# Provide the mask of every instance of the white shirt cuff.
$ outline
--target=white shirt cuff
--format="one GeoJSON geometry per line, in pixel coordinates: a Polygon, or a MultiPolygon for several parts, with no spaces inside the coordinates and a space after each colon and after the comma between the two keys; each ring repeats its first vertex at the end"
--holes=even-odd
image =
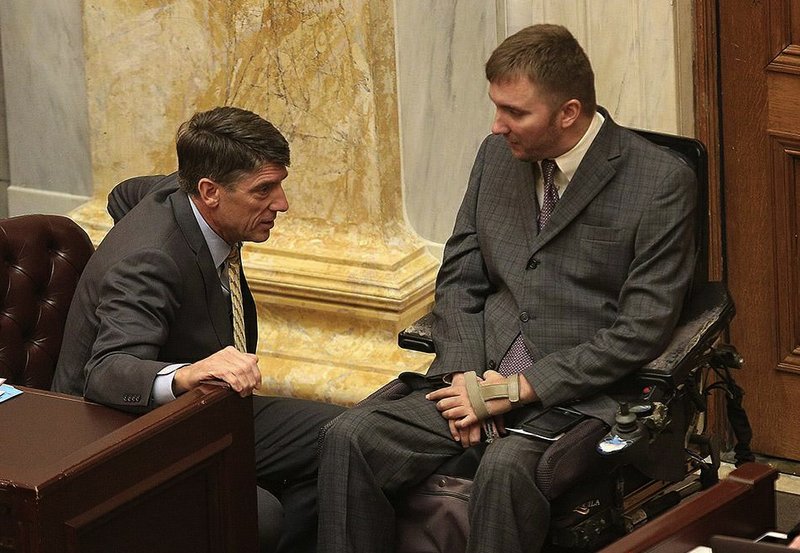
{"type": "Polygon", "coordinates": [[[177,398],[173,392],[172,384],[174,379],[175,373],[178,369],[189,364],[187,363],[177,363],[166,366],[159,372],[154,381],[152,392],[152,403],[157,406],[163,405],[177,398]]]}

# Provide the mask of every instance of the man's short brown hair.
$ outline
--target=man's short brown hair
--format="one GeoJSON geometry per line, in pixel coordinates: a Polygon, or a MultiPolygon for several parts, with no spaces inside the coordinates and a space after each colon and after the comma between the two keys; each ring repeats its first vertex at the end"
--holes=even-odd
{"type": "Polygon", "coordinates": [[[202,178],[208,178],[223,186],[230,187],[240,178],[270,162],[286,166],[290,165],[290,154],[288,142],[272,124],[255,113],[239,108],[226,106],[195,114],[192,118],[181,125],[177,133],[176,146],[178,161],[178,179],[180,187],[189,194],[196,194],[198,183],[202,178]]]}
{"type": "Polygon", "coordinates": [[[585,112],[592,113],[596,110],[596,100],[594,84],[594,75],[588,58],[579,43],[564,26],[550,24],[540,24],[527,27],[505,39],[493,52],[485,66],[486,77],[491,83],[512,80],[525,76],[545,93],[551,96],[555,106],[573,98],[580,101],[585,112]]]}

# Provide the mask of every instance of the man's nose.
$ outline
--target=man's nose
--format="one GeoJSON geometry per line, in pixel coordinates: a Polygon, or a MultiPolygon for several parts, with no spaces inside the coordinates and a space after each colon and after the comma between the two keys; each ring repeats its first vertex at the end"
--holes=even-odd
{"type": "Polygon", "coordinates": [[[508,131],[508,127],[503,120],[501,114],[497,110],[491,126],[491,134],[506,134],[508,131]]]}
{"type": "Polygon", "coordinates": [[[282,186],[279,186],[276,195],[273,199],[270,206],[272,210],[279,212],[286,212],[289,207],[288,200],[285,191],[282,186]]]}

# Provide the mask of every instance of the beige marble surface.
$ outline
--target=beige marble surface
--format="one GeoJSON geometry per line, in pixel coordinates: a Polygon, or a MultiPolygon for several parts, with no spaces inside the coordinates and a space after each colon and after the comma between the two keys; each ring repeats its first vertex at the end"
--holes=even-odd
{"type": "Polygon", "coordinates": [[[403,212],[395,68],[394,5],[390,0],[350,0],[286,2],[279,0],[236,0],[214,3],[203,0],[85,0],[84,21],[95,199],[72,214],[98,242],[111,224],[104,212],[105,195],[115,183],[133,175],[171,172],[175,166],[173,141],[176,127],[195,111],[219,105],[235,105],[260,113],[283,131],[292,146],[292,165],[285,186],[290,205],[289,213],[280,216],[268,243],[246,245],[243,260],[259,309],[261,366],[271,391],[351,404],[402,370],[424,370],[429,361],[397,349],[395,332],[430,308],[437,262],[406,223],[403,212]]]}
{"type": "Polygon", "coordinates": [[[95,191],[103,196],[115,183],[132,175],[172,171],[175,166],[173,140],[176,127],[195,111],[219,105],[234,105],[255,111],[273,122],[290,140],[294,160],[287,183],[291,217],[318,218],[334,224],[402,220],[392,4],[389,0],[358,0],[285,2],[281,0],[233,0],[225,3],[202,0],[87,0],[85,6],[85,43],[95,191]]]}

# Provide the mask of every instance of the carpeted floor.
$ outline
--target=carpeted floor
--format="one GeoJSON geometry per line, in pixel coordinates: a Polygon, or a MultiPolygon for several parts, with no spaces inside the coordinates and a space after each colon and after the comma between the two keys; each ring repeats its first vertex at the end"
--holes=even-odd
{"type": "Polygon", "coordinates": [[[776,492],[776,516],[777,530],[784,532],[787,531],[800,521],[800,495],[792,493],[780,492],[776,492]]]}
{"type": "Polygon", "coordinates": [[[781,474],[776,484],[776,524],[779,531],[787,531],[800,521],[800,462],[797,461],[764,456],[756,454],[756,461],[769,464],[779,470],[781,474]]]}

